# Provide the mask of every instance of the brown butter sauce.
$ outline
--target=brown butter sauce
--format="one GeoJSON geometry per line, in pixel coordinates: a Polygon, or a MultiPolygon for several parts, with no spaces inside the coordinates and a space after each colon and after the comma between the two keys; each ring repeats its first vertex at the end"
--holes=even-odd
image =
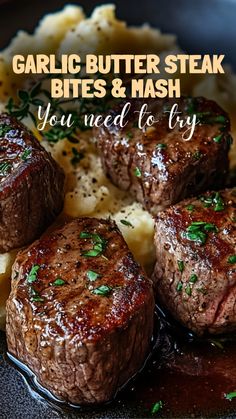
{"type": "MultiPolygon", "coordinates": [[[[137,411],[140,418],[153,417],[190,418],[194,417],[213,418],[226,416],[236,418],[236,398],[231,401],[225,399],[225,394],[236,391],[236,341],[232,336],[228,339],[222,338],[212,338],[212,340],[200,340],[171,321],[157,308],[161,321],[156,317],[156,330],[154,334],[152,353],[145,366],[118,394],[115,400],[105,405],[106,411],[112,406],[111,417],[114,417],[115,409],[119,410],[119,406],[126,406],[137,411]],[[164,407],[155,414],[151,413],[152,406],[161,399],[164,407]],[[215,345],[213,341],[220,342],[221,348],[215,345]]],[[[72,410],[89,411],[89,407],[77,406],[63,403],[52,396],[49,392],[39,385],[34,374],[21,363],[9,355],[10,362],[14,364],[23,376],[31,390],[31,394],[35,397],[44,397],[49,404],[65,412],[72,410]]],[[[99,406],[99,413],[103,407],[99,406]]]]}

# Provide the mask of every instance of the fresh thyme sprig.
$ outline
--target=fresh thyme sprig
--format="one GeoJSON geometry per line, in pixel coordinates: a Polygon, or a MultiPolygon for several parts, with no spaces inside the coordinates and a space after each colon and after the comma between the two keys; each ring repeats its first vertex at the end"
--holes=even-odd
{"type": "Polygon", "coordinates": [[[34,113],[37,106],[41,106],[43,110],[46,110],[48,103],[50,103],[50,116],[55,115],[59,118],[63,115],[67,116],[72,113],[73,125],[69,128],[66,126],[55,126],[48,129],[43,132],[43,137],[49,142],[54,143],[65,138],[74,143],[78,142],[76,131],[79,130],[83,131],[88,129],[91,127],[85,125],[84,120],[85,113],[105,113],[108,109],[108,104],[111,96],[108,82],[107,95],[103,99],[95,97],[91,99],[80,98],[60,99],[55,99],[51,98],[50,90],[45,89],[44,85],[44,81],[51,78],[53,75],[47,75],[39,81],[32,87],[28,90],[19,90],[17,99],[10,98],[7,104],[6,108],[9,114],[21,120],[29,116],[37,129],[37,119],[34,113]],[[73,109],[68,108],[68,103],[73,103],[73,109]]]}
{"type": "Polygon", "coordinates": [[[44,102],[39,96],[42,92],[41,82],[34,85],[29,91],[25,90],[18,90],[18,103],[15,103],[13,97],[9,98],[6,108],[9,113],[20,120],[24,119],[26,117],[30,116],[35,126],[38,125],[34,114],[32,111],[32,106],[44,106],[44,102]]]}

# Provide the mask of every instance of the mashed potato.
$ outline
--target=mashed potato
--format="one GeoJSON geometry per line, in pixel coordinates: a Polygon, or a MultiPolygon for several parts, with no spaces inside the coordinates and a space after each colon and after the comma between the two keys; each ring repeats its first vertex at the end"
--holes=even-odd
{"type": "MultiPolygon", "coordinates": [[[[16,90],[24,84],[24,76],[14,76],[11,72],[11,59],[14,54],[49,53],[77,53],[82,56],[88,52],[93,53],[155,53],[164,55],[181,51],[174,35],[164,35],[157,29],[151,28],[147,25],[139,27],[130,27],[124,22],[117,19],[115,15],[115,9],[113,5],[107,5],[96,8],[90,17],[86,18],[80,7],[69,5],[59,12],[45,16],[31,36],[21,30],[7,48],[0,55],[0,110],[3,110],[9,96],[15,96],[16,90]]],[[[110,217],[116,221],[127,243],[137,260],[147,269],[154,262],[154,248],[153,244],[154,224],[151,215],[146,211],[126,193],[119,190],[107,179],[103,172],[100,159],[93,144],[93,140],[91,131],[79,132],[79,145],[72,144],[66,139],[61,140],[52,146],[45,141],[41,142],[64,169],[66,176],[66,192],[63,218],[81,216],[110,217]],[[84,156],[75,167],[70,162],[75,149],[84,156]]],[[[180,75],[183,93],[195,95],[202,95],[215,100],[230,113],[232,119],[233,133],[236,132],[236,120],[235,116],[236,102],[236,77],[227,68],[227,73],[223,76],[188,76],[180,75]]],[[[3,289],[5,283],[5,291],[0,293],[4,296],[0,302],[0,319],[3,325],[4,309],[4,302],[9,291],[9,275],[13,259],[12,254],[0,255],[0,288],[3,289]]],[[[232,148],[231,154],[232,164],[236,164],[235,152],[232,148]]],[[[31,121],[23,121],[32,129],[31,121]]]]}

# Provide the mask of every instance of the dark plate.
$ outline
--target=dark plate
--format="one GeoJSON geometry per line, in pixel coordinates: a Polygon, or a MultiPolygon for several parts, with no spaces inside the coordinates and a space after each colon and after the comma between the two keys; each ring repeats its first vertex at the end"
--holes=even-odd
{"type": "MultiPolygon", "coordinates": [[[[182,48],[190,53],[223,53],[226,57],[226,61],[231,63],[236,69],[236,26],[235,22],[236,10],[236,1],[232,0],[146,0],[139,1],[135,0],[116,1],[118,16],[132,24],[140,24],[146,21],[160,28],[165,32],[176,33],[182,48]]],[[[51,419],[58,418],[130,418],[145,417],[146,413],[140,410],[134,403],[118,401],[112,404],[97,410],[70,412],[64,412],[54,406],[49,405],[39,397],[34,398],[22,377],[6,360],[5,356],[6,350],[5,335],[0,333],[0,419],[41,418],[51,419]]],[[[0,43],[0,48],[5,47],[18,29],[33,30],[39,18],[48,12],[57,10],[67,2],[60,0],[28,0],[14,1],[0,0],[0,26],[1,30],[0,43]]],[[[103,3],[110,3],[110,1],[96,1],[82,0],[74,3],[81,4],[88,13],[96,5],[103,3]]],[[[224,418],[235,418],[235,411],[231,415],[224,416],[224,418]]],[[[220,413],[217,417],[223,417],[220,413]]]]}

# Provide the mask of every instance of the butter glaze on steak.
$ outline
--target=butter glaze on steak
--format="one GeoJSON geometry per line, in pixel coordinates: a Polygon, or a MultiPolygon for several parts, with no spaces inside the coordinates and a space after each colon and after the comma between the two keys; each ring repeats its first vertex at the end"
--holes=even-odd
{"type": "Polygon", "coordinates": [[[48,226],[60,212],[63,206],[64,190],[64,174],[62,170],[47,151],[43,148],[32,134],[27,130],[25,126],[12,117],[6,114],[1,114],[0,117],[0,252],[5,252],[17,247],[21,247],[35,240],[48,226]]]}
{"type": "MultiPolygon", "coordinates": [[[[101,156],[104,169],[113,183],[122,189],[130,192],[148,210],[154,215],[159,211],[185,198],[211,188],[223,187],[228,169],[228,153],[231,139],[229,135],[230,125],[227,114],[214,102],[203,98],[181,98],[166,101],[160,100],[131,100],[131,107],[125,119],[127,125],[123,128],[113,125],[109,128],[102,127],[95,129],[94,133],[101,156]],[[174,103],[178,103],[178,108],[182,113],[181,117],[196,113],[201,123],[196,126],[194,134],[190,141],[184,141],[182,136],[185,129],[181,129],[177,126],[173,129],[169,129],[169,111],[174,103]],[[137,126],[137,116],[134,111],[140,110],[143,103],[147,103],[148,109],[158,121],[151,128],[142,131],[137,126]]],[[[111,111],[113,117],[120,113],[124,104],[120,104],[116,109],[111,111]]]]}
{"type": "Polygon", "coordinates": [[[209,192],[198,198],[186,200],[157,215],[155,227],[155,241],[157,261],[153,277],[158,298],[171,314],[184,325],[199,335],[208,334],[216,334],[232,332],[236,330],[236,189],[228,189],[219,193],[209,192]]]}
{"type": "Polygon", "coordinates": [[[59,230],[39,240],[26,250],[19,253],[13,268],[12,281],[12,289],[7,305],[7,339],[9,352],[32,369],[41,384],[48,389],[56,396],[68,402],[81,404],[98,403],[110,400],[124,383],[135,374],[142,365],[148,353],[153,329],[154,298],[151,282],[134,260],[116,225],[108,221],[89,218],[85,218],[72,221],[59,230]],[[32,269],[37,266],[36,280],[32,280],[32,269]],[[94,256],[99,250],[103,251],[99,254],[94,256]],[[86,238],[90,233],[92,238],[86,238]]]}

